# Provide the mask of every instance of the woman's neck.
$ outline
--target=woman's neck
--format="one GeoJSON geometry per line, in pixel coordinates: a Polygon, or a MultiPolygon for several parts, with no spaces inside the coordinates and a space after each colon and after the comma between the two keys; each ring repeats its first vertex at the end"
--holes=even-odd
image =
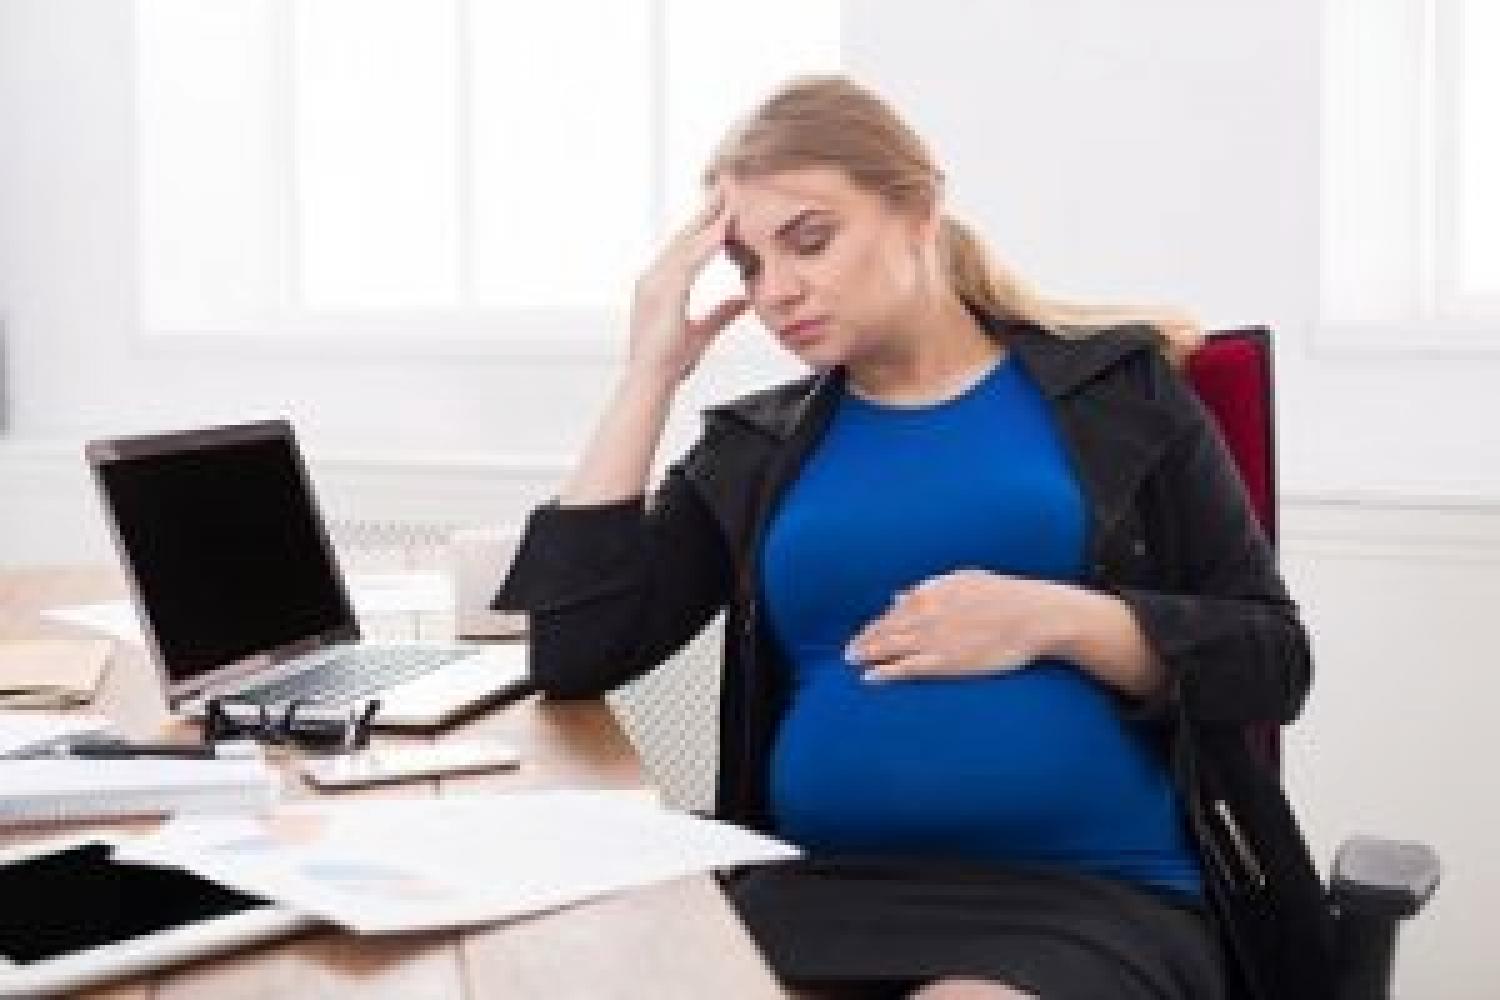
{"type": "Polygon", "coordinates": [[[849,389],[865,399],[901,404],[936,402],[950,397],[971,384],[975,378],[1005,354],[1005,347],[994,339],[956,296],[947,296],[896,324],[898,331],[858,358],[851,358],[847,365],[849,389]]]}

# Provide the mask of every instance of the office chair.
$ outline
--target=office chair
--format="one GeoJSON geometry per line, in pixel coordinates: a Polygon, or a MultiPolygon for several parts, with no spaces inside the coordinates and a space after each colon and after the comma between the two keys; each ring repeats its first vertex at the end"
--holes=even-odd
{"type": "MultiPolygon", "coordinates": [[[[1327,897],[1336,925],[1340,1000],[1384,1000],[1388,997],[1399,923],[1422,909],[1440,879],[1437,854],[1427,845],[1354,836],[1337,848],[1327,897]]],[[[1274,550],[1278,539],[1274,395],[1271,335],[1264,327],[1212,333],[1184,364],[1184,374],[1215,421],[1239,471],[1254,510],[1274,550]]],[[[1245,737],[1258,757],[1274,771],[1280,771],[1279,727],[1273,722],[1247,726],[1245,737]]]]}
{"type": "MultiPolygon", "coordinates": [[[[722,614],[681,651],[649,674],[607,697],[669,805],[705,814],[710,810],[716,746],[718,660],[723,624],[722,614]]],[[[1355,837],[1339,846],[1331,874],[1328,901],[1337,923],[1341,1000],[1387,1000],[1399,923],[1419,911],[1435,889],[1440,872],[1436,853],[1426,845],[1355,837]]],[[[1258,519],[1274,549],[1278,536],[1274,396],[1271,334],[1262,327],[1212,333],[1184,364],[1183,373],[1215,421],[1237,466],[1258,519]]],[[[1280,733],[1276,722],[1248,725],[1245,736],[1255,753],[1274,773],[1280,770],[1280,733]]]]}

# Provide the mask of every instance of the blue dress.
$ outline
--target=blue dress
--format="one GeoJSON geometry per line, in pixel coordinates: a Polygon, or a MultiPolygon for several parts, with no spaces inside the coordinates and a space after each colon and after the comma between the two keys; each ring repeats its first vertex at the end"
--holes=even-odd
{"type": "Polygon", "coordinates": [[[790,671],[791,700],[772,751],[770,783],[772,813],[779,835],[817,855],[897,855],[986,861],[1096,875],[1157,891],[1194,897],[1202,891],[1199,866],[1169,772],[1141,724],[1121,719],[1113,692],[1073,663],[1045,658],[1018,670],[870,684],[844,656],[845,646],[860,629],[887,609],[896,591],[966,566],[1018,577],[1069,582],[1081,580],[1086,542],[1087,504],[1042,395],[1018,363],[1007,356],[965,392],[935,405],[895,406],[844,395],[824,436],[779,505],[766,535],[760,584],[771,632],[790,671]]]}

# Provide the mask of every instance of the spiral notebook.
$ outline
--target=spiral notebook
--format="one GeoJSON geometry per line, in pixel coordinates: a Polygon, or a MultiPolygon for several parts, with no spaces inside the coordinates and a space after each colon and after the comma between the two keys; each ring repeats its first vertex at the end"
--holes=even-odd
{"type": "Polygon", "coordinates": [[[99,819],[197,812],[255,811],[272,806],[278,797],[280,777],[263,759],[254,757],[200,760],[157,758],[0,760],[0,824],[79,819],[99,819]]]}

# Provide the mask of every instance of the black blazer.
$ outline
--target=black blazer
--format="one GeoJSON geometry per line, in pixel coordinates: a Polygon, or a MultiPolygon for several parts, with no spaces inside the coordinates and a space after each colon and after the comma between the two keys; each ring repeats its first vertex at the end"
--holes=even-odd
{"type": "MultiPolygon", "coordinates": [[[[1308,638],[1212,418],[1162,355],[1149,328],[1119,326],[1076,340],[972,310],[991,335],[1008,347],[1043,390],[1089,501],[1087,586],[1114,594],[1130,607],[1171,678],[1163,694],[1146,704],[1117,696],[1122,715],[1151,722],[1184,800],[1205,869],[1206,890],[1230,956],[1238,995],[1275,1000],[1333,997],[1332,927],[1318,877],[1276,775],[1249,752],[1242,725],[1255,720],[1293,721],[1304,704],[1312,673],[1308,638]]],[[[787,697],[774,645],[766,637],[756,599],[760,542],[775,504],[823,433],[847,373],[841,366],[706,409],[702,437],[667,472],[653,495],[607,505],[560,507],[554,499],[532,511],[510,571],[491,607],[531,613],[531,678],[549,698],[594,698],[645,673],[683,647],[726,605],[715,816],[769,833],[767,774],[773,736],[787,697]]]]}

